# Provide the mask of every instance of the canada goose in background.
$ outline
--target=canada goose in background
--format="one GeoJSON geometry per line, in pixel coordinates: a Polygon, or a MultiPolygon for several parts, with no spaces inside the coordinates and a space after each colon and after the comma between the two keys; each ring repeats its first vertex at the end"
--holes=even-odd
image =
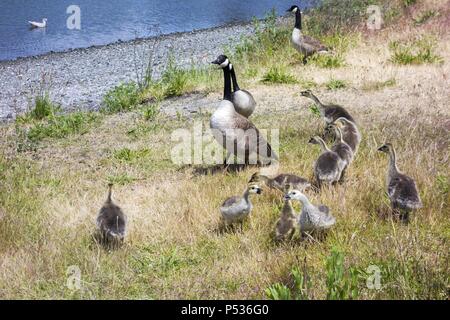
{"type": "Polygon", "coordinates": [[[28,24],[29,22],[31,28],[45,28],[47,25],[47,18],[45,18],[41,21],[43,22],[28,21],[28,24]]]}
{"type": "Polygon", "coordinates": [[[251,154],[256,154],[260,165],[262,159],[271,161],[278,160],[278,157],[253,123],[243,116],[236,112],[231,96],[231,82],[230,71],[231,71],[229,59],[224,55],[220,55],[217,59],[212,62],[222,68],[224,76],[224,95],[223,99],[220,103],[218,108],[212,115],[210,121],[210,127],[216,140],[227,150],[227,159],[232,155],[240,154],[245,154],[245,164],[249,164],[251,154]]]}
{"type": "Polygon", "coordinates": [[[114,204],[112,200],[112,184],[109,184],[109,190],[107,199],[100,211],[97,218],[97,226],[100,232],[101,240],[109,244],[117,244],[123,241],[126,231],[126,217],[121,208],[114,204]]]}
{"type": "Polygon", "coordinates": [[[342,181],[344,177],[346,169],[351,163],[353,159],[353,151],[351,147],[343,140],[343,136],[340,128],[333,124],[332,124],[327,127],[331,130],[334,130],[335,134],[335,142],[333,146],[332,145],[331,150],[337,153],[342,161],[342,171],[340,180],[342,181]]]}
{"type": "Polygon", "coordinates": [[[339,118],[343,117],[353,122],[355,122],[353,118],[346,109],[341,106],[332,104],[328,105],[324,105],[312,92],[311,90],[301,91],[301,96],[307,97],[313,100],[316,104],[319,109],[320,113],[322,117],[325,121],[327,125],[332,123],[339,118]]]}
{"type": "Polygon", "coordinates": [[[236,112],[237,112],[247,118],[254,112],[256,106],[256,102],[252,95],[249,91],[241,89],[240,88],[237,82],[237,80],[234,66],[230,62],[230,68],[233,85],[233,92],[231,96],[231,100],[234,105],[236,112]]]}
{"type": "Polygon", "coordinates": [[[262,189],[258,185],[252,184],[247,187],[242,196],[235,196],[231,197],[224,201],[220,208],[223,220],[227,226],[228,225],[238,222],[241,222],[249,215],[252,210],[253,206],[250,200],[250,194],[262,194],[262,189]]]}
{"type": "Polygon", "coordinates": [[[248,183],[254,183],[261,182],[265,183],[268,187],[273,189],[277,189],[285,193],[285,186],[290,185],[294,189],[305,190],[311,187],[311,183],[306,179],[293,174],[280,174],[272,178],[258,173],[254,173],[250,179],[248,183]]]}
{"type": "Polygon", "coordinates": [[[358,150],[360,143],[362,139],[362,136],[356,124],[350,120],[344,117],[341,117],[334,121],[334,124],[340,128],[342,132],[342,138],[351,148],[353,152],[353,158],[354,158],[358,150]]]}
{"type": "Polygon", "coordinates": [[[397,165],[396,152],[392,144],[387,143],[377,149],[380,151],[389,154],[389,163],[386,182],[387,186],[387,191],[391,204],[392,209],[398,213],[401,220],[408,223],[409,217],[409,212],[422,207],[422,203],[415,181],[410,177],[404,174],[398,169],[397,165]]]}
{"type": "MultiPolygon", "coordinates": [[[[279,220],[277,222],[275,228],[275,237],[276,241],[281,241],[288,240],[292,239],[296,229],[297,221],[297,217],[294,209],[291,202],[291,199],[284,197],[284,203],[279,220]]],[[[286,184],[284,190],[286,195],[292,187],[288,184],[286,184]]]]}
{"type": "Polygon", "coordinates": [[[343,167],[342,166],[342,161],[337,153],[329,149],[324,141],[320,137],[316,136],[310,139],[309,143],[313,144],[317,144],[321,146],[322,152],[316,161],[314,167],[314,175],[317,183],[317,187],[320,187],[324,183],[329,185],[338,182],[340,179],[343,167]]]}
{"type": "Polygon", "coordinates": [[[293,47],[301,54],[303,55],[303,61],[305,64],[307,58],[315,53],[324,53],[328,52],[328,48],[324,46],[321,42],[309,36],[303,35],[302,30],[302,13],[299,7],[294,4],[287,12],[295,13],[295,25],[292,34],[291,39],[293,47]]]}
{"type": "Polygon", "coordinates": [[[324,205],[314,206],[303,193],[297,190],[292,190],[285,195],[285,199],[290,200],[296,200],[302,202],[302,210],[300,214],[299,221],[300,232],[303,234],[306,233],[310,233],[316,231],[323,231],[330,228],[334,225],[336,221],[330,212],[328,207],[324,205]]]}

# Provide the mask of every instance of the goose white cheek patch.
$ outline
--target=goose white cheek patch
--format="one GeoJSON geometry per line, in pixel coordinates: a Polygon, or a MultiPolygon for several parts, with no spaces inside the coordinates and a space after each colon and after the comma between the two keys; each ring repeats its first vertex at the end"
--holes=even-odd
{"type": "Polygon", "coordinates": [[[227,59],[222,63],[219,65],[221,66],[219,67],[224,68],[229,65],[229,60],[227,59]]]}
{"type": "Polygon", "coordinates": [[[296,13],[298,10],[298,8],[294,8],[292,12],[296,13]]]}

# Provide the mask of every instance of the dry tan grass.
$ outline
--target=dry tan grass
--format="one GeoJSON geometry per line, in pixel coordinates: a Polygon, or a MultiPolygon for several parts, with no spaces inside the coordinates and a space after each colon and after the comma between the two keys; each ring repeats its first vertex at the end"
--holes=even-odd
{"type": "MultiPolygon", "coordinates": [[[[322,101],[343,104],[356,116],[364,137],[358,156],[349,170],[344,184],[309,195],[312,202],[328,204],[337,219],[337,224],[324,241],[312,243],[298,240],[277,246],[272,240],[273,227],[281,208],[281,194],[266,188],[261,196],[254,198],[254,210],[242,232],[221,232],[218,207],[227,196],[242,193],[248,179],[256,169],[252,168],[235,174],[195,175],[193,168],[178,168],[170,163],[170,132],[179,127],[190,128],[193,122],[187,119],[176,120],[162,115],[157,119],[157,126],[137,136],[126,133],[140,124],[148,125],[135,113],[107,116],[99,127],[84,135],[44,142],[36,152],[15,154],[12,143],[14,132],[12,126],[2,126],[2,140],[0,161],[2,189],[0,200],[0,298],[177,298],[264,298],[264,289],[275,281],[290,284],[289,272],[293,266],[306,264],[312,286],[308,294],[309,298],[321,299],[326,297],[325,262],[332,247],[339,247],[345,254],[345,264],[363,271],[373,263],[382,269],[382,291],[367,290],[364,278],[359,283],[361,299],[382,298],[406,299],[448,298],[448,246],[450,225],[448,184],[450,112],[449,103],[449,40],[445,36],[439,39],[440,54],[445,58],[443,65],[397,66],[390,63],[386,41],[392,36],[383,34],[362,42],[346,54],[347,67],[331,70],[299,65],[292,66],[292,71],[303,78],[314,80],[320,86],[314,89],[322,101]],[[425,207],[417,212],[408,226],[399,225],[389,217],[389,204],[384,192],[384,181],[387,165],[386,156],[376,153],[376,146],[390,140],[397,147],[400,168],[416,179],[425,207]],[[96,215],[106,197],[106,182],[109,176],[123,174],[134,177],[134,181],[116,185],[113,197],[129,217],[129,233],[123,249],[108,253],[91,241],[96,215]],[[151,150],[150,156],[133,163],[119,163],[111,155],[122,148],[151,150]],[[66,269],[73,264],[82,271],[82,290],[72,291],[66,287],[66,269]],[[350,85],[345,89],[329,91],[322,86],[331,78],[344,80],[350,85]],[[364,84],[384,81],[395,78],[395,85],[375,90],[364,90],[364,84]]],[[[246,88],[251,90],[259,103],[253,120],[260,128],[281,128],[281,171],[294,173],[311,178],[314,159],[319,155],[319,149],[307,144],[308,138],[319,130],[323,124],[307,109],[312,102],[299,96],[300,85],[264,86],[257,80],[246,80],[246,88]]],[[[200,101],[207,111],[221,96],[218,90],[200,101]]],[[[207,112],[194,118],[207,122],[207,112]]],[[[183,106],[183,97],[175,103],[183,106]]]]}

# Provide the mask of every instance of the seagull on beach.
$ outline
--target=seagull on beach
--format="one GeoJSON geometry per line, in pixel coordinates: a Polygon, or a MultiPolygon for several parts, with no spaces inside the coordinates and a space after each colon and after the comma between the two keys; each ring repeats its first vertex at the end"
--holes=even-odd
{"type": "Polygon", "coordinates": [[[47,18],[43,18],[42,22],[28,21],[28,22],[31,26],[31,28],[45,28],[47,25],[47,18]]]}

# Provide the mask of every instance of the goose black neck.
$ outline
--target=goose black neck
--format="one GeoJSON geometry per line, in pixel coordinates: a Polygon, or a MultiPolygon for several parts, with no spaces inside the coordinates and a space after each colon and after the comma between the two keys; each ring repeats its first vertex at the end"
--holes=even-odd
{"type": "Polygon", "coordinates": [[[231,76],[233,84],[233,91],[235,92],[240,90],[240,88],[237,82],[236,74],[234,68],[232,68],[231,71],[231,76]]]}
{"type": "Polygon", "coordinates": [[[296,9],[298,10],[295,13],[295,28],[299,29],[300,31],[302,28],[302,20],[301,13],[300,9],[296,9]]]}
{"type": "Polygon", "coordinates": [[[224,79],[224,94],[223,99],[231,101],[231,84],[230,71],[228,66],[224,68],[223,67],[224,79]]]}

